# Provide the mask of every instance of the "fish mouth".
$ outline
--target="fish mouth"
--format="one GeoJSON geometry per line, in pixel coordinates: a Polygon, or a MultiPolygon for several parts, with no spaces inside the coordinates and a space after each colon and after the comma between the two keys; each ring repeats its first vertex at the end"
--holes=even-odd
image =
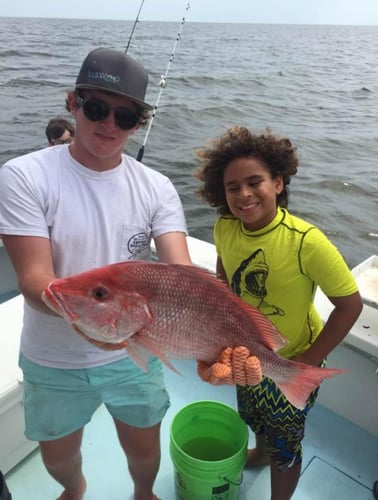
{"type": "Polygon", "coordinates": [[[62,297],[51,289],[49,284],[46,289],[42,293],[41,297],[44,303],[52,310],[59,315],[72,321],[76,321],[77,317],[74,313],[67,308],[62,297]]]}

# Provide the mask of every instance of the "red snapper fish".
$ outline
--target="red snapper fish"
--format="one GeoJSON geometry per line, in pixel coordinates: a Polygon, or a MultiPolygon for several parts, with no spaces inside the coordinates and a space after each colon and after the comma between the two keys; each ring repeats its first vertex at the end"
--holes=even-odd
{"type": "Polygon", "coordinates": [[[224,348],[244,345],[259,359],[263,374],[274,381],[292,404],[303,409],[310,394],[323,380],[346,370],[321,368],[285,359],[276,352],[288,342],[268,318],[256,308],[247,304],[230,290],[227,285],[210,272],[196,267],[143,261],[129,261],[109,265],[52,281],[44,291],[42,296],[45,303],[67,321],[75,331],[88,341],[104,349],[127,349],[129,355],[136,364],[146,371],[148,364],[148,358],[151,353],[161,359],[167,366],[176,371],[169,359],[195,359],[210,363],[215,362],[224,348]]]}

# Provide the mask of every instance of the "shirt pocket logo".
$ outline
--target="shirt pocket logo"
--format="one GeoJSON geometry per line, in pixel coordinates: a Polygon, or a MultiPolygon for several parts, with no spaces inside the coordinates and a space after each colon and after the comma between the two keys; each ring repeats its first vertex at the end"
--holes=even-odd
{"type": "Polygon", "coordinates": [[[151,237],[149,233],[138,228],[129,228],[124,233],[122,249],[122,258],[129,260],[150,260],[151,256],[151,249],[150,245],[151,241],[151,237]]]}

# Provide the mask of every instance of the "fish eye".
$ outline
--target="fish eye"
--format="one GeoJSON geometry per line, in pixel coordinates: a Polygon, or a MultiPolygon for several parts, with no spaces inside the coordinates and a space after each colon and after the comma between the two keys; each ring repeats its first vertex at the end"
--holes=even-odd
{"type": "Polygon", "coordinates": [[[99,300],[106,298],[108,294],[107,289],[103,287],[97,287],[92,290],[92,295],[97,299],[101,299],[99,300]]]}

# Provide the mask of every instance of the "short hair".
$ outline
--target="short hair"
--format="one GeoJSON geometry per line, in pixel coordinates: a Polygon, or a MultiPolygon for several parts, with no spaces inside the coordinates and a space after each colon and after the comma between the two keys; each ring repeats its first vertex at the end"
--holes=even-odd
{"type": "Polygon", "coordinates": [[[47,126],[45,130],[46,136],[49,142],[51,142],[55,139],[60,138],[67,129],[70,133],[73,138],[75,135],[75,129],[72,123],[67,120],[63,118],[59,118],[54,118],[49,121],[47,126]]]}

